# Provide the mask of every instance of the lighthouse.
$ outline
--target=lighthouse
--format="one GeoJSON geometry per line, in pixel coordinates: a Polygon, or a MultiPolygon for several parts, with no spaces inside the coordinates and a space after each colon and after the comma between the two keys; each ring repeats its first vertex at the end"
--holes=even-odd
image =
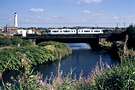
{"type": "Polygon", "coordinates": [[[14,14],[14,27],[18,27],[18,16],[16,12],[14,14]]]}

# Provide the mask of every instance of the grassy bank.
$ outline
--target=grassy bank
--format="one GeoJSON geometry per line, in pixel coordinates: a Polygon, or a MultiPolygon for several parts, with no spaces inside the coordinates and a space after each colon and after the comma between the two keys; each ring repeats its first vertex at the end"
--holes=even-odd
{"type": "MultiPolygon", "coordinates": [[[[36,81],[40,79],[36,76],[38,75],[31,75],[31,71],[33,66],[38,66],[36,65],[44,64],[61,60],[63,58],[70,55],[72,52],[72,51],[66,44],[57,42],[52,42],[54,41],[40,43],[39,45],[34,45],[31,41],[27,40],[24,40],[20,38],[16,37],[8,36],[4,36],[0,35],[0,82],[0,83],[3,83],[3,86],[6,86],[2,88],[2,89],[7,90],[16,90],[15,87],[17,86],[12,83],[8,83],[1,82],[3,79],[2,80],[3,74],[4,72],[12,70],[16,70],[22,72],[22,76],[21,74],[18,78],[18,80],[15,80],[13,77],[13,81],[17,81],[21,84],[18,85],[21,87],[16,87],[18,88],[17,90],[20,88],[20,90],[37,90],[37,87],[40,87],[40,89],[42,85],[39,85],[39,83],[40,82],[36,81]]],[[[42,90],[45,90],[45,88],[43,87],[44,89],[42,90]]],[[[1,90],[1,87],[0,88],[1,90]]]]}
{"type": "Polygon", "coordinates": [[[57,61],[67,56],[72,53],[70,47],[69,49],[67,45],[63,43],[53,42],[48,42],[46,43],[42,43],[38,45],[21,46],[19,47],[14,46],[6,47],[2,47],[0,51],[0,72],[2,73],[7,70],[20,70],[22,68],[31,68],[29,67],[34,66],[45,63],[57,61]]]}
{"type": "Polygon", "coordinates": [[[2,73],[8,70],[18,70],[29,69],[33,66],[35,66],[46,63],[53,62],[60,60],[65,57],[71,54],[72,52],[72,51],[65,43],[53,42],[54,41],[40,43],[39,45],[36,45],[29,40],[25,40],[19,37],[18,37],[3,35],[0,34],[0,81],[2,78],[2,73]]]}

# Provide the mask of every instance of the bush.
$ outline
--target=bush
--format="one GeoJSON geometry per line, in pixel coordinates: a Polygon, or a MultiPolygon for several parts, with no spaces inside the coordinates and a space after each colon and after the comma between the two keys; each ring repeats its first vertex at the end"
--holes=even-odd
{"type": "Polygon", "coordinates": [[[32,42],[28,40],[24,40],[18,37],[8,37],[2,36],[4,37],[0,37],[0,47],[9,46],[19,46],[17,45],[22,46],[28,46],[29,44],[29,46],[34,44],[32,42]]]}
{"type": "MultiPolygon", "coordinates": [[[[46,86],[41,85],[40,80],[37,76],[33,75],[31,75],[30,70],[31,70],[31,66],[34,65],[34,66],[45,63],[52,62],[59,60],[64,57],[70,54],[71,52],[71,50],[65,45],[67,44],[59,43],[55,44],[53,41],[53,43],[42,46],[32,46],[18,47],[2,48],[0,51],[0,71],[1,73],[7,70],[20,70],[20,68],[23,68],[24,70],[24,74],[26,74],[22,76],[21,75],[19,80],[13,80],[18,83],[17,87],[16,84],[12,83],[8,83],[4,85],[5,90],[38,90],[48,90],[46,86]]],[[[68,82],[64,82],[59,88],[61,90],[65,89],[68,90],[75,90],[71,88],[75,88],[72,86],[70,86],[68,82]]]]}
{"type": "Polygon", "coordinates": [[[47,42],[43,42],[37,45],[45,47],[48,51],[50,51],[56,58],[57,59],[61,59],[64,55],[64,57],[67,56],[72,53],[72,51],[65,43],[53,42],[55,41],[51,41],[47,42]]]}
{"type": "Polygon", "coordinates": [[[38,75],[32,75],[29,73],[25,73],[18,79],[14,79],[14,82],[16,83],[3,83],[3,86],[0,88],[3,90],[47,90],[47,87],[41,83],[41,76],[37,74],[38,75]]]}
{"type": "Polygon", "coordinates": [[[135,88],[135,61],[134,61],[135,59],[131,60],[131,59],[129,60],[123,60],[126,62],[124,62],[119,66],[113,68],[105,71],[102,75],[97,76],[95,80],[95,84],[94,86],[99,90],[134,90],[135,88]]]}
{"type": "Polygon", "coordinates": [[[131,25],[126,29],[126,34],[129,36],[128,45],[129,48],[135,48],[135,44],[132,42],[135,42],[135,26],[131,25]]]}
{"type": "Polygon", "coordinates": [[[56,45],[38,46],[30,46],[20,47],[16,47],[4,48],[0,50],[0,72],[4,72],[6,69],[13,70],[19,70],[20,67],[25,67],[26,65],[26,67],[30,65],[34,65],[35,66],[41,64],[51,62],[55,62],[53,61],[59,60],[64,57],[70,54],[71,51],[69,49],[64,43],[64,45],[59,43],[56,47],[56,45]]]}
{"type": "Polygon", "coordinates": [[[6,70],[7,69],[12,70],[15,69],[13,70],[18,70],[21,66],[21,60],[19,59],[21,59],[16,50],[17,49],[13,49],[9,48],[10,49],[4,49],[0,50],[0,72],[2,72],[6,70]]]}

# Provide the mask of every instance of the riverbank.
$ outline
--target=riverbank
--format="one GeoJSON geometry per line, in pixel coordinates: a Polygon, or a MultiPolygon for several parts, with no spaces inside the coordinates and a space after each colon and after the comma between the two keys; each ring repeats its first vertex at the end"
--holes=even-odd
{"type": "Polygon", "coordinates": [[[33,66],[37,66],[38,65],[47,63],[52,62],[54,62],[60,60],[65,57],[70,55],[72,52],[72,51],[67,45],[63,43],[53,42],[44,42],[46,43],[41,43],[38,45],[32,45],[32,44],[24,46],[9,46],[1,47],[0,50],[0,70],[1,80],[2,78],[2,73],[9,70],[15,70],[24,71],[31,70],[33,66]]]}
{"type": "Polygon", "coordinates": [[[103,40],[99,42],[99,44],[102,50],[107,51],[109,53],[111,54],[109,55],[113,56],[111,57],[119,61],[121,61],[120,58],[121,60],[120,55],[121,54],[119,54],[122,46],[123,45],[115,42],[111,42],[106,40],[103,40]]]}
{"type": "Polygon", "coordinates": [[[111,42],[104,40],[99,43],[102,49],[103,50],[108,51],[106,52],[110,53],[111,56],[113,56],[111,57],[117,59],[118,61],[123,62],[123,60],[124,58],[133,57],[135,56],[135,51],[132,49],[128,49],[127,44],[126,42],[122,41],[111,42]]]}

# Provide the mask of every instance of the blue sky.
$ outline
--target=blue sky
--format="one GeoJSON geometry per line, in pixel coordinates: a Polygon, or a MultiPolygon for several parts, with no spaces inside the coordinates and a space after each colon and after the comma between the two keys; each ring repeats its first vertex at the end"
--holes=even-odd
{"type": "Polygon", "coordinates": [[[18,14],[18,18],[19,26],[22,27],[26,27],[35,26],[40,27],[59,26],[75,26],[79,25],[84,26],[116,26],[116,24],[123,25],[125,24],[126,25],[133,23],[135,23],[135,0],[0,0],[0,26],[7,25],[5,24],[12,26],[13,24],[13,13],[16,11],[18,14]]]}

